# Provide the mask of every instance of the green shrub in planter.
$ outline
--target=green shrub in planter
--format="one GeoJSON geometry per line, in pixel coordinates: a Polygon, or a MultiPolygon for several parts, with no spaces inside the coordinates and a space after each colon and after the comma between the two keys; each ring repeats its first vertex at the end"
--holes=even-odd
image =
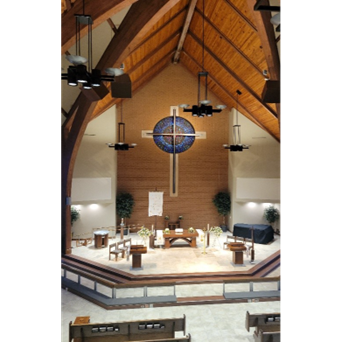
{"type": "Polygon", "coordinates": [[[227,227],[225,223],[225,216],[230,212],[231,206],[230,194],[227,192],[219,192],[214,196],[213,200],[212,200],[220,216],[221,214],[223,219],[223,223],[221,226],[222,230],[225,231],[227,230],[227,227]]]}
{"type": "Polygon", "coordinates": [[[121,218],[130,218],[132,213],[133,209],[135,203],[133,197],[130,193],[121,193],[117,195],[116,202],[116,209],[117,215],[121,218]]]}
{"type": "Polygon", "coordinates": [[[79,218],[80,214],[78,209],[76,207],[72,206],[71,207],[71,225],[75,224],[73,223],[76,222],[79,218]]]}
{"type": "Polygon", "coordinates": [[[269,206],[268,208],[265,208],[264,215],[265,219],[272,225],[275,221],[279,220],[280,216],[279,210],[273,206],[269,206]]]}

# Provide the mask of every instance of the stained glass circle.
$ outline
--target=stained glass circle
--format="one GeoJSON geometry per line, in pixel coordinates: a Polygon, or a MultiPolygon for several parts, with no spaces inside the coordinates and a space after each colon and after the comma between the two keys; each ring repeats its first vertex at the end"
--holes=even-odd
{"type": "Polygon", "coordinates": [[[153,136],[155,144],[162,150],[168,153],[181,153],[187,150],[191,147],[195,140],[195,131],[191,123],[185,119],[181,117],[175,117],[172,116],[161,119],[155,126],[153,132],[153,136]]]}

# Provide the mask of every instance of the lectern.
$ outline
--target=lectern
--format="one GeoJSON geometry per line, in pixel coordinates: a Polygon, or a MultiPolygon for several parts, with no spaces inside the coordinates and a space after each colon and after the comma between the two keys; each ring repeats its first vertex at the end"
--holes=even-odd
{"type": "Polygon", "coordinates": [[[246,246],[243,244],[245,243],[235,242],[230,242],[232,243],[228,244],[228,248],[233,252],[233,263],[236,264],[240,265],[243,264],[243,253],[246,249],[246,246]]]}
{"type": "Polygon", "coordinates": [[[147,253],[147,247],[146,247],[143,245],[131,245],[130,248],[130,254],[132,254],[132,265],[131,269],[135,270],[140,269],[142,269],[142,265],[141,260],[142,260],[141,255],[147,253]]]}

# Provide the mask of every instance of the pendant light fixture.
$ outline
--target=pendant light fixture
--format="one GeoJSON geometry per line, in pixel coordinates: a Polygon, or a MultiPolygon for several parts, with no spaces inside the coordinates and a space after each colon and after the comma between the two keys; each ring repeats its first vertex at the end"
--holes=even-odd
{"type": "Polygon", "coordinates": [[[247,145],[241,144],[241,138],[240,129],[241,125],[238,124],[238,96],[242,94],[238,89],[237,91],[236,110],[236,123],[237,124],[233,125],[233,134],[234,144],[232,145],[225,144],[222,146],[226,149],[230,149],[231,152],[236,152],[236,151],[240,152],[244,150],[242,149],[249,149],[249,145],[247,145]]]}
{"type": "Polygon", "coordinates": [[[213,113],[220,113],[227,106],[223,105],[216,105],[216,109],[209,105],[211,101],[207,99],[208,85],[208,75],[209,73],[205,70],[204,65],[204,49],[205,51],[204,44],[204,25],[205,17],[204,19],[205,13],[204,15],[205,7],[204,0],[203,1],[203,5],[202,20],[203,18],[202,27],[202,32],[203,36],[202,41],[202,71],[198,73],[198,98],[197,105],[193,105],[191,109],[186,108],[190,106],[187,104],[182,104],[178,106],[183,108],[183,112],[191,112],[193,117],[202,117],[206,116],[210,117],[213,116],[213,113]],[[204,94],[204,100],[201,96],[201,78],[204,78],[205,91],[204,94]]]}
{"type": "Polygon", "coordinates": [[[92,26],[93,22],[91,16],[84,14],[84,0],[83,1],[83,14],[75,14],[76,24],[76,55],[67,55],[66,57],[69,62],[74,65],[68,67],[68,72],[61,75],[62,80],[67,80],[69,86],[77,86],[78,84],[82,85],[82,89],[91,89],[94,87],[99,87],[103,81],[114,82],[114,75],[101,75],[101,70],[96,69],[92,69],[92,26]],[[81,25],[87,25],[88,29],[88,59],[82,56],[81,55],[81,48],[80,39],[81,25]],[[87,63],[87,66],[84,64],[87,63]]]}
{"type": "Polygon", "coordinates": [[[123,109],[122,102],[124,101],[121,101],[121,122],[118,123],[118,143],[114,144],[115,143],[107,143],[107,146],[111,148],[115,148],[115,150],[129,151],[129,148],[133,148],[138,144],[133,143],[131,144],[125,143],[125,124],[123,121],[123,112],[122,107],[123,109]]]}

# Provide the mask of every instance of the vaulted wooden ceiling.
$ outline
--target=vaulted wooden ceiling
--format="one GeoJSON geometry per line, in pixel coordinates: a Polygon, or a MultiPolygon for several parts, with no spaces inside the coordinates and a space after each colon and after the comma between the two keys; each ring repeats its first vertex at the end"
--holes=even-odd
{"type": "MultiPolygon", "coordinates": [[[[263,103],[263,91],[266,83],[265,76],[274,81],[280,81],[280,61],[279,54],[280,34],[276,32],[275,27],[269,20],[275,13],[269,10],[262,11],[253,9],[257,2],[269,6],[269,0],[206,0],[203,14],[203,0],[62,0],[62,55],[67,54],[75,43],[75,14],[83,13],[83,4],[86,13],[92,16],[94,29],[101,25],[108,25],[112,31],[112,37],[106,42],[107,46],[95,67],[103,71],[109,67],[119,67],[123,62],[132,82],[132,93],[145,85],[171,63],[180,63],[195,76],[202,70],[203,46],[204,50],[204,69],[209,72],[208,87],[228,108],[236,107],[236,91],[240,89],[239,108],[240,112],[280,142],[280,103],[263,103]],[[113,22],[112,18],[122,12],[126,13],[119,25],[113,22]],[[203,24],[204,26],[204,45],[203,44],[203,24]]],[[[81,89],[69,111],[62,107],[66,117],[70,118],[81,104],[83,97],[95,102],[91,107],[91,120],[122,100],[111,97],[110,82],[102,87],[109,89],[91,91],[81,89]]],[[[273,0],[270,5],[280,6],[280,0],[273,0]]],[[[84,36],[88,33],[84,29],[80,36],[84,36]]]]}

